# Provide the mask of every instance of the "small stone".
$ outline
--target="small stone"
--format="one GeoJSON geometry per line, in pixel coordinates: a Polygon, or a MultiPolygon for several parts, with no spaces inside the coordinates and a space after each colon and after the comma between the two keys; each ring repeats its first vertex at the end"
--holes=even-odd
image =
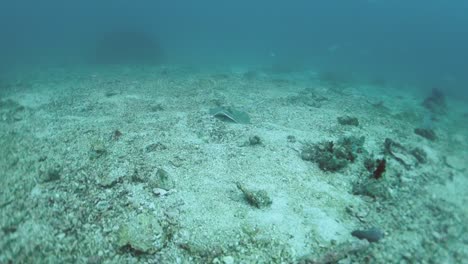
{"type": "Polygon", "coordinates": [[[50,168],[47,173],[47,181],[55,181],[60,179],[60,173],[61,169],[58,167],[53,167],[55,168],[50,168]]]}
{"type": "Polygon", "coordinates": [[[249,144],[252,146],[256,145],[260,145],[261,144],[261,140],[260,137],[255,135],[256,136],[253,136],[249,137],[249,144]]]}
{"type": "Polygon", "coordinates": [[[129,217],[128,221],[119,228],[117,235],[117,245],[120,247],[129,247],[136,252],[143,253],[152,254],[162,249],[164,245],[165,236],[163,228],[159,225],[158,219],[153,215],[143,213],[133,217],[129,217]]]}
{"type": "Polygon", "coordinates": [[[90,155],[90,159],[96,159],[107,153],[107,151],[106,147],[102,141],[98,140],[91,144],[90,155]]]}
{"type": "Polygon", "coordinates": [[[222,258],[223,263],[226,264],[234,264],[234,257],[230,256],[226,256],[222,258]]]}
{"type": "Polygon", "coordinates": [[[173,166],[178,168],[182,166],[183,166],[184,162],[184,159],[179,156],[175,156],[172,160],[169,161],[172,166],[173,164],[173,166]]]}
{"type": "Polygon", "coordinates": [[[163,144],[159,142],[155,143],[153,143],[145,147],[145,151],[149,153],[150,152],[162,151],[167,149],[167,147],[163,144]]]}
{"type": "Polygon", "coordinates": [[[404,252],[403,255],[403,257],[409,260],[410,260],[414,259],[411,253],[412,252],[404,252]]]}
{"type": "Polygon", "coordinates": [[[102,263],[102,257],[96,255],[92,255],[94,256],[91,256],[87,258],[87,262],[85,263],[90,264],[97,264],[102,263]]]}
{"type": "Polygon", "coordinates": [[[153,191],[154,194],[158,196],[164,196],[168,194],[169,192],[169,191],[159,188],[154,188],[153,191]]]}
{"type": "Polygon", "coordinates": [[[164,106],[161,104],[154,104],[156,105],[152,105],[150,108],[151,113],[152,112],[156,112],[163,111],[165,110],[164,106]]]}
{"type": "Polygon", "coordinates": [[[459,170],[461,171],[466,169],[467,165],[466,160],[463,156],[450,155],[444,158],[447,166],[454,169],[459,170]]]}
{"type": "Polygon", "coordinates": [[[434,131],[435,130],[423,128],[415,128],[414,131],[414,133],[431,141],[436,141],[437,139],[437,137],[434,131]]]}
{"type": "Polygon", "coordinates": [[[296,137],[292,135],[288,135],[287,137],[287,141],[290,143],[295,143],[296,141],[296,137]]]}
{"type": "Polygon", "coordinates": [[[427,161],[427,155],[425,151],[423,149],[419,148],[414,148],[410,153],[417,159],[419,163],[426,163],[427,161]]]}
{"type": "Polygon", "coordinates": [[[122,132],[120,130],[116,129],[116,131],[115,129],[112,135],[112,139],[116,141],[119,140],[122,135],[122,132]]]}
{"type": "Polygon", "coordinates": [[[302,151],[301,154],[301,159],[305,161],[312,161],[313,159],[313,153],[309,151],[302,151]]]}
{"type": "Polygon", "coordinates": [[[374,242],[378,242],[380,240],[385,236],[382,230],[381,230],[378,228],[374,227],[369,229],[363,230],[356,230],[351,233],[352,235],[353,236],[358,238],[362,240],[363,239],[364,239],[372,243],[374,242]]]}
{"type": "Polygon", "coordinates": [[[44,183],[49,182],[56,181],[60,179],[62,170],[61,166],[57,164],[52,164],[54,165],[50,165],[44,170],[46,171],[41,171],[40,178],[39,177],[40,182],[44,183]]]}
{"type": "Polygon", "coordinates": [[[436,241],[439,241],[443,239],[441,238],[443,238],[441,234],[435,231],[434,232],[433,230],[432,235],[436,241]]]}
{"type": "Polygon", "coordinates": [[[357,118],[355,117],[345,116],[341,116],[343,117],[338,117],[337,119],[340,125],[346,125],[355,126],[359,126],[359,122],[357,118]]]}
{"type": "Polygon", "coordinates": [[[112,97],[119,94],[117,91],[107,91],[106,93],[105,91],[105,96],[108,97],[112,97]]]}
{"type": "Polygon", "coordinates": [[[245,186],[238,182],[239,183],[236,183],[238,189],[241,190],[249,204],[254,206],[260,209],[261,208],[269,207],[272,203],[272,201],[265,190],[251,190],[246,188],[245,186]]]}
{"type": "Polygon", "coordinates": [[[129,173],[129,168],[126,168],[128,167],[121,165],[123,166],[116,167],[112,167],[109,172],[102,175],[98,180],[99,185],[103,187],[108,188],[112,187],[117,183],[121,181],[123,177],[129,173]]]}
{"type": "Polygon", "coordinates": [[[104,211],[108,209],[109,209],[110,205],[108,201],[100,201],[96,204],[96,208],[100,211],[104,211]]]}
{"type": "Polygon", "coordinates": [[[159,168],[150,178],[148,183],[150,187],[154,190],[155,188],[167,190],[165,191],[175,188],[175,184],[171,177],[169,176],[168,172],[161,168],[159,168]]]}

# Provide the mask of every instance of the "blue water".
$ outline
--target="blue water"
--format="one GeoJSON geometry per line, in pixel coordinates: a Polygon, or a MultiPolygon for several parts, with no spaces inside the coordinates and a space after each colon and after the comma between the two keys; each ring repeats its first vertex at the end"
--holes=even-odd
{"type": "Polygon", "coordinates": [[[463,0],[441,1],[365,0],[353,1],[311,1],[299,0],[292,3],[284,1],[216,1],[212,0],[198,1],[125,1],[61,1],[57,0],[37,1],[20,1],[0,2],[0,52],[2,69],[9,68],[14,64],[70,64],[87,62],[97,42],[104,33],[118,31],[135,31],[147,34],[156,39],[166,58],[170,63],[188,63],[199,66],[214,64],[222,65],[277,64],[310,67],[324,71],[346,72],[369,79],[382,79],[393,82],[410,83],[429,88],[436,86],[449,92],[467,94],[468,80],[466,73],[468,66],[468,15],[468,2],[463,0]]]}

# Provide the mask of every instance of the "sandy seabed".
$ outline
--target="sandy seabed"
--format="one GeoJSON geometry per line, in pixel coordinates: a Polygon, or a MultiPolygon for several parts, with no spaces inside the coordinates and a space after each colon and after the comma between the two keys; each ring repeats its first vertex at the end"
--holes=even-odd
{"type": "Polygon", "coordinates": [[[180,66],[118,66],[102,68],[47,69],[10,76],[0,82],[0,263],[334,263],[461,263],[468,260],[468,111],[467,102],[447,97],[447,111],[427,124],[428,109],[421,104],[429,92],[398,88],[383,83],[369,84],[318,75],[313,72],[279,73],[235,67],[206,70],[180,66]],[[304,149],[320,142],[337,141],[349,136],[366,138],[361,152],[343,168],[333,171],[322,170],[315,160],[304,157],[304,149]],[[209,111],[220,107],[243,112],[251,117],[248,124],[234,122],[225,116],[215,116],[209,111]],[[376,242],[370,243],[352,236],[352,231],[376,228],[385,235],[376,242]],[[386,159],[386,168],[381,178],[374,179],[373,169],[366,169],[366,161],[386,159]],[[431,140],[415,133],[414,129],[429,126],[437,138],[431,140]],[[257,204],[249,195],[263,194],[272,204],[257,204]],[[340,117],[356,118],[359,124],[348,125],[337,122],[340,117]],[[393,142],[393,151],[384,142],[393,142]]]}

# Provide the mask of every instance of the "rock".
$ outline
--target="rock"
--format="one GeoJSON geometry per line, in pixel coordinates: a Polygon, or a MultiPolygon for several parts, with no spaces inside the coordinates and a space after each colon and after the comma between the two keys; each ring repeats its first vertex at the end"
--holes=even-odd
{"type": "Polygon", "coordinates": [[[111,170],[107,173],[103,173],[101,177],[98,180],[98,184],[103,187],[108,188],[112,187],[117,183],[121,181],[125,176],[129,174],[129,169],[126,164],[119,165],[121,166],[111,168],[111,170]]]}
{"type": "Polygon", "coordinates": [[[223,263],[226,264],[234,264],[234,257],[230,256],[224,256],[222,259],[223,263]]]}
{"type": "Polygon", "coordinates": [[[342,116],[337,118],[339,124],[344,125],[355,126],[359,126],[359,122],[357,118],[356,117],[346,116],[342,116]]]}
{"type": "Polygon", "coordinates": [[[445,157],[445,162],[448,167],[461,171],[465,170],[467,168],[466,157],[465,158],[465,159],[462,157],[454,155],[450,155],[445,157]]]}
{"type": "Polygon", "coordinates": [[[272,203],[272,201],[265,190],[251,190],[246,188],[245,186],[238,182],[236,185],[239,190],[241,190],[249,204],[254,206],[258,208],[262,208],[269,207],[272,203]]]}
{"type": "Polygon", "coordinates": [[[165,150],[168,149],[166,148],[168,147],[163,144],[159,142],[155,143],[153,143],[145,147],[145,151],[149,153],[149,152],[153,152],[165,150]]]}
{"type": "Polygon", "coordinates": [[[166,190],[167,191],[171,189],[175,188],[175,184],[171,177],[169,175],[164,169],[160,168],[154,173],[154,174],[149,177],[148,183],[151,189],[157,188],[166,190]]]}
{"type": "Polygon", "coordinates": [[[412,150],[411,151],[410,153],[417,159],[419,163],[423,164],[427,162],[427,153],[422,149],[417,147],[412,150]]]}
{"type": "Polygon", "coordinates": [[[103,141],[99,140],[97,140],[91,144],[90,155],[90,159],[96,159],[102,156],[107,153],[107,149],[103,141]]]}
{"type": "Polygon", "coordinates": [[[253,146],[258,145],[262,144],[261,143],[261,141],[260,137],[255,135],[256,136],[253,136],[249,137],[249,145],[253,146]]]}
{"type": "Polygon", "coordinates": [[[352,235],[353,236],[358,238],[362,240],[362,239],[366,239],[368,241],[372,243],[375,242],[377,242],[383,238],[384,238],[384,233],[378,228],[374,227],[369,229],[363,230],[356,230],[351,233],[352,235]]]}
{"type": "Polygon", "coordinates": [[[305,161],[312,161],[314,157],[314,155],[312,151],[307,150],[303,150],[302,152],[301,150],[301,159],[305,161]]]}
{"type": "Polygon", "coordinates": [[[437,137],[435,133],[432,129],[419,128],[415,128],[417,129],[414,129],[414,133],[431,141],[436,141],[437,139],[437,137]]]}
{"type": "Polygon", "coordinates": [[[130,218],[118,229],[117,240],[117,244],[119,248],[129,247],[130,249],[139,253],[143,253],[152,254],[162,249],[164,245],[165,235],[163,230],[155,216],[148,214],[140,214],[135,217],[130,218]]]}
{"type": "Polygon", "coordinates": [[[103,201],[99,201],[96,205],[96,209],[99,211],[104,211],[108,210],[111,206],[108,201],[104,200],[103,201]]]}
{"type": "Polygon", "coordinates": [[[155,188],[154,187],[153,192],[156,196],[164,196],[168,194],[169,192],[169,191],[159,188],[155,188]]]}
{"type": "Polygon", "coordinates": [[[43,183],[55,181],[60,180],[62,171],[62,167],[60,165],[56,164],[47,164],[47,166],[45,169],[41,169],[39,178],[39,182],[43,183]]]}
{"type": "Polygon", "coordinates": [[[119,140],[122,136],[123,135],[121,131],[117,129],[113,131],[111,139],[115,141],[119,140]]]}
{"type": "Polygon", "coordinates": [[[399,143],[388,138],[386,138],[384,143],[385,153],[389,155],[399,162],[400,163],[407,169],[414,167],[417,163],[416,157],[413,156],[404,146],[399,143]]]}
{"type": "Polygon", "coordinates": [[[364,178],[355,182],[353,186],[353,194],[358,195],[363,195],[371,197],[377,197],[388,198],[391,194],[387,185],[382,179],[376,179],[372,177],[368,177],[370,178],[364,178]]]}

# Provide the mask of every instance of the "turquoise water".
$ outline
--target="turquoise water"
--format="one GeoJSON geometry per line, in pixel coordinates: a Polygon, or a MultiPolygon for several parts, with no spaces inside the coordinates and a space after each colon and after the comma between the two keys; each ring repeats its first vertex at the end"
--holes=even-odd
{"type": "Polygon", "coordinates": [[[43,3],[29,3],[22,1],[3,3],[0,13],[2,38],[0,49],[3,68],[19,63],[52,63],[71,64],[94,61],[94,52],[99,43],[105,41],[109,33],[134,32],[141,33],[154,40],[170,62],[187,63],[201,67],[211,64],[231,65],[236,64],[288,64],[296,66],[315,67],[328,71],[350,72],[369,78],[403,82],[410,81],[423,87],[442,86],[446,89],[466,92],[467,42],[466,29],[468,22],[465,14],[468,9],[466,2],[458,0],[445,3],[438,1],[426,1],[419,3],[409,3],[405,1],[355,1],[351,4],[337,1],[320,1],[316,3],[301,0],[289,5],[280,1],[261,1],[255,4],[245,1],[230,3],[211,1],[188,3],[181,1],[144,1],[136,4],[121,0],[109,3],[48,1],[43,3]]]}
{"type": "Polygon", "coordinates": [[[467,263],[468,183],[468,98],[467,3],[463,1],[440,2],[374,1],[294,1],[218,2],[148,1],[68,2],[50,0],[34,3],[19,1],[0,5],[0,263],[467,263]]]}

